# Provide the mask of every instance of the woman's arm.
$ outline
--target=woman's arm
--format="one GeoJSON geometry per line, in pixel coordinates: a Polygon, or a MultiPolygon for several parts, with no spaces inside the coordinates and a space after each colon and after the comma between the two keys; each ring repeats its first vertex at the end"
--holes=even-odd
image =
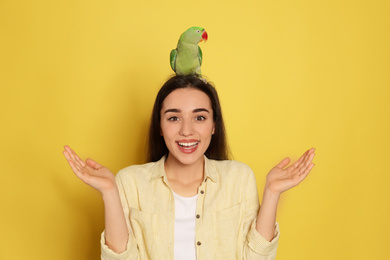
{"type": "Polygon", "coordinates": [[[125,251],[129,236],[123,211],[118,191],[117,188],[102,194],[104,203],[105,213],[105,235],[106,245],[112,250],[117,253],[121,253],[125,251]]]}
{"type": "Polygon", "coordinates": [[[314,165],[312,161],[314,157],[314,147],[304,153],[297,162],[285,168],[291,160],[287,157],[271,170],[267,176],[266,184],[264,190],[262,203],[258,215],[256,225],[256,230],[266,239],[270,241],[274,238],[276,217],[277,207],[279,199],[281,193],[297,185],[304,180],[314,165]]]}
{"type": "Polygon", "coordinates": [[[118,188],[115,182],[115,175],[108,169],[99,164],[92,159],[88,159],[84,162],[69,146],[65,146],[65,151],[63,152],[69,164],[76,175],[84,182],[101,192],[103,199],[105,211],[105,235],[106,245],[112,250],[117,253],[120,253],[126,250],[126,246],[128,241],[128,232],[124,214],[119,195],[118,188]]]}

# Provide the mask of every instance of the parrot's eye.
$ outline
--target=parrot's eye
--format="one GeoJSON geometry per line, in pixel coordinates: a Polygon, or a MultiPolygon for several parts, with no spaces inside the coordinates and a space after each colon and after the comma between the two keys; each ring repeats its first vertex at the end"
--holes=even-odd
{"type": "Polygon", "coordinates": [[[197,33],[200,33],[200,30],[197,30],[197,33]]]}

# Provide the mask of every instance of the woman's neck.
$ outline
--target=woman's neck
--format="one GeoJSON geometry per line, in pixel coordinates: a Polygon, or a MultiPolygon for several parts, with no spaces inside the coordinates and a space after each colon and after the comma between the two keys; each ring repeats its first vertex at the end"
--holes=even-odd
{"type": "Polygon", "coordinates": [[[200,186],[203,180],[204,176],[204,159],[203,157],[195,163],[189,165],[183,164],[171,156],[171,158],[168,154],[168,157],[164,165],[167,178],[170,186],[174,192],[182,196],[188,197],[197,194],[198,187],[200,186]]]}
{"type": "Polygon", "coordinates": [[[168,157],[164,165],[166,174],[168,178],[178,180],[184,183],[199,179],[203,179],[204,171],[204,159],[203,157],[199,160],[192,164],[184,164],[182,163],[172,156],[168,155],[168,157]]]}

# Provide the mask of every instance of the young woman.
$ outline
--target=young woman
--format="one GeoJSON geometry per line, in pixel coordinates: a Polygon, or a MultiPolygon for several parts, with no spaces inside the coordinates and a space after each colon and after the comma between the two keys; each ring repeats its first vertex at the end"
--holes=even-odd
{"type": "Polygon", "coordinates": [[[264,190],[262,204],[260,209],[255,177],[250,168],[244,164],[236,161],[228,160],[228,155],[221,110],[217,93],[213,86],[194,76],[174,76],[166,82],[157,95],[153,110],[149,136],[149,163],[127,167],[119,172],[116,176],[109,170],[91,159],[84,161],[66,145],[64,154],[72,169],[79,178],[102,193],[105,209],[105,230],[101,236],[102,259],[196,259],[200,260],[235,259],[275,259],[279,233],[276,217],[277,204],[281,193],[299,184],[308,174],[313,166],[314,149],[307,150],[297,162],[287,167],[290,158],[285,158],[268,173],[264,190]]]}

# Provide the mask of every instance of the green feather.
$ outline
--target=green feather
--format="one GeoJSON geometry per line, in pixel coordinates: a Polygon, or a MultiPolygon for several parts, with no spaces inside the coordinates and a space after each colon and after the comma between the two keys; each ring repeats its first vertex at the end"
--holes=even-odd
{"type": "Polygon", "coordinates": [[[170,54],[170,64],[173,71],[176,72],[175,63],[176,62],[177,50],[175,49],[173,49],[170,54]]]}
{"type": "Polygon", "coordinates": [[[201,67],[202,63],[202,59],[203,57],[202,52],[200,47],[198,45],[198,59],[201,67]]]}

